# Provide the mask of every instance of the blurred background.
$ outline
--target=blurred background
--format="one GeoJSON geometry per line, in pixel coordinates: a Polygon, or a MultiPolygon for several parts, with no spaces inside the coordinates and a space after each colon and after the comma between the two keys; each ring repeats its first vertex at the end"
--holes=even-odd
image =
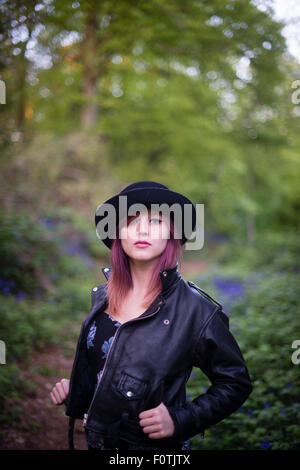
{"type": "MultiPolygon", "coordinates": [[[[299,5],[294,1],[206,0],[100,1],[34,0],[28,1],[0,0],[0,82],[2,93],[0,108],[1,185],[0,190],[0,340],[6,344],[5,363],[0,364],[0,447],[4,449],[67,449],[67,420],[63,407],[52,406],[49,393],[54,384],[63,377],[69,378],[81,322],[90,310],[92,287],[106,281],[100,269],[109,264],[109,251],[95,234],[94,213],[99,204],[136,180],[156,180],[186,195],[194,202],[205,205],[205,238],[202,250],[185,252],[181,271],[184,278],[195,282],[221,303],[230,320],[230,328],[240,346],[253,382],[253,391],[246,403],[228,418],[207,430],[204,439],[194,436],[191,449],[300,449],[299,356],[292,362],[293,342],[300,339],[299,293],[300,132],[299,5]]],[[[194,369],[188,383],[188,400],[206,391],[210,384],[201,371],[194,369]]],[[[85,448],[85,439],[81,424],[76,424],[75,446],[85,448]]]]}

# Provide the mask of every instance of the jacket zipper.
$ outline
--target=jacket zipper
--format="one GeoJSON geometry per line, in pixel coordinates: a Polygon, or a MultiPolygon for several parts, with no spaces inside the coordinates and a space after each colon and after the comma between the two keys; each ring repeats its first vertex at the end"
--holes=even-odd
{"type": "Polygon", "coordinates": [[[126,326],[129,323],[145,319],[143,318],[148,318],[152,316],[157,313],[160,309],[160,305],[157,310],[151,314],[144,317],[131,320],[119,326],[113,338],[113,340],[109,349],[108,353],[100,379],[98,383],[91,403],[88,410],[86,421],[86,425],[87,425],[90,411],[94,402],[99,389],[100,384],[103,380],[104,373],[108,362],[109,357],[111,353],[115,340],[118,335],[121,328],[126,326]]]}

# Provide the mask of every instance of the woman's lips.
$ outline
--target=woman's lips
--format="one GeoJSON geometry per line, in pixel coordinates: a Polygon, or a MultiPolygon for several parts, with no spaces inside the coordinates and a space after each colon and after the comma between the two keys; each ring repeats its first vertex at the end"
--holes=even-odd
{"type": "Polygon", "coordinates": [[[148,243],[138,242],[134,244],[136,245],[134,246],[141,247],[147,247],[151,245],[148,243]]]}

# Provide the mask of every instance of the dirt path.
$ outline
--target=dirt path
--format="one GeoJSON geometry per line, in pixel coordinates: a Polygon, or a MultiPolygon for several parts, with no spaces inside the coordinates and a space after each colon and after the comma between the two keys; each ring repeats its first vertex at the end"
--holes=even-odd
{"type": "MultiPolygon", "coordinates": [[[[33,390],[24,398],[16,400],[8,400],[7,407],[17,406],[21,408],[23,412],[19,416],[20,420],[13,422],[2,427],[2,431],[4,431],[4,437],[1,448],[6,449],[46,450],[53,449],[60,450],[64,450],[68,449],[68,418],[65,414],[65,405],[57,406],[53,405],[50,396],[50,392],[54,384],[63,377],[69,377],[74,357],[66,358],[61,347],[56,346],[34,354],[31,359],[31,365],[21,373],[21,377],[31,384],[33,390]]],[[[86,449],[85,438],[81,420],[76,420],[76,426],[74,434],[75,447],[79,449],[86,449]]]]}
{"type": "MultiPolygon", "coordinates": [[[[21,372],[21,377],[31,384],[32,391],[22,399],[9,399],[6,407],[20,407],[22,412],[18,414],[19,420],[8,423],[1,427],[4,436],[1,445],[1,449],[20,450],[68,450],[68,418],[65,414],[65,406],[54,406],[50,398],[50,391],[57,381],[64,377],[69,378],[73,362],[73,354],[67,354],[63,348],[56,346],[34,354],[31,359],[31,365],[21,372]]],[[[207,262],[200,260],[182,262],[181,274],[187,281],[207,268],[207,262]]],[[[74,436],[75,448],[80,449],[86,449],[85,435],[81,420],[76,420],[74,436]]]]}

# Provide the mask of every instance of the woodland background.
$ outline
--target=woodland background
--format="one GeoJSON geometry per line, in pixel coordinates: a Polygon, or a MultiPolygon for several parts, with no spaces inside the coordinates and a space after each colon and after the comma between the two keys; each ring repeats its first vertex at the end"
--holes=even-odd
{"type": "MultiPolygon", "coordinates": [[[[295,81],[300,79],[299,62],[289,53],[282,33],[283,23],[274,20],[272,2],[241,0],[162,0],[76,1],[56,0],[2,1],[0,5],[0,79],[6,84],[6,103],[0,105],[1,186],[0,191],[0,339],[6,343],[6,364],[0,365],[0,439],[2,448],[66,448],[67,423],[63,408],[55,408],[50,402],[49,390],[60,378],[69,376],[81,322],[90,309],[91,288],[105,281],[100,268],[110,263],[108,250],[95,236],[94,213],[99,204],[132,182],[139,180],[155,180],[187,195],[195,203],[205,203],[205,237],[203,250],[186,252],[183,264],[184,277],[195,282],[221,303],[230,319],[230,327],[241,348],[253,382],[253,391],[246,403],[230,417],[207,430],[203,439],[196,435],[192,440],[192,449],[300,449],[300,388],[299,377],[300,365],[292,362],[293,342],[300,339],[299,307],[300,107],[295,81]],[[58,422],[63,423],[61,435],[54,431],[58,422]]],[[[209,386],[208,379],[196,368],[188,382],[188,400],[205,392],[209,386]]]]}

